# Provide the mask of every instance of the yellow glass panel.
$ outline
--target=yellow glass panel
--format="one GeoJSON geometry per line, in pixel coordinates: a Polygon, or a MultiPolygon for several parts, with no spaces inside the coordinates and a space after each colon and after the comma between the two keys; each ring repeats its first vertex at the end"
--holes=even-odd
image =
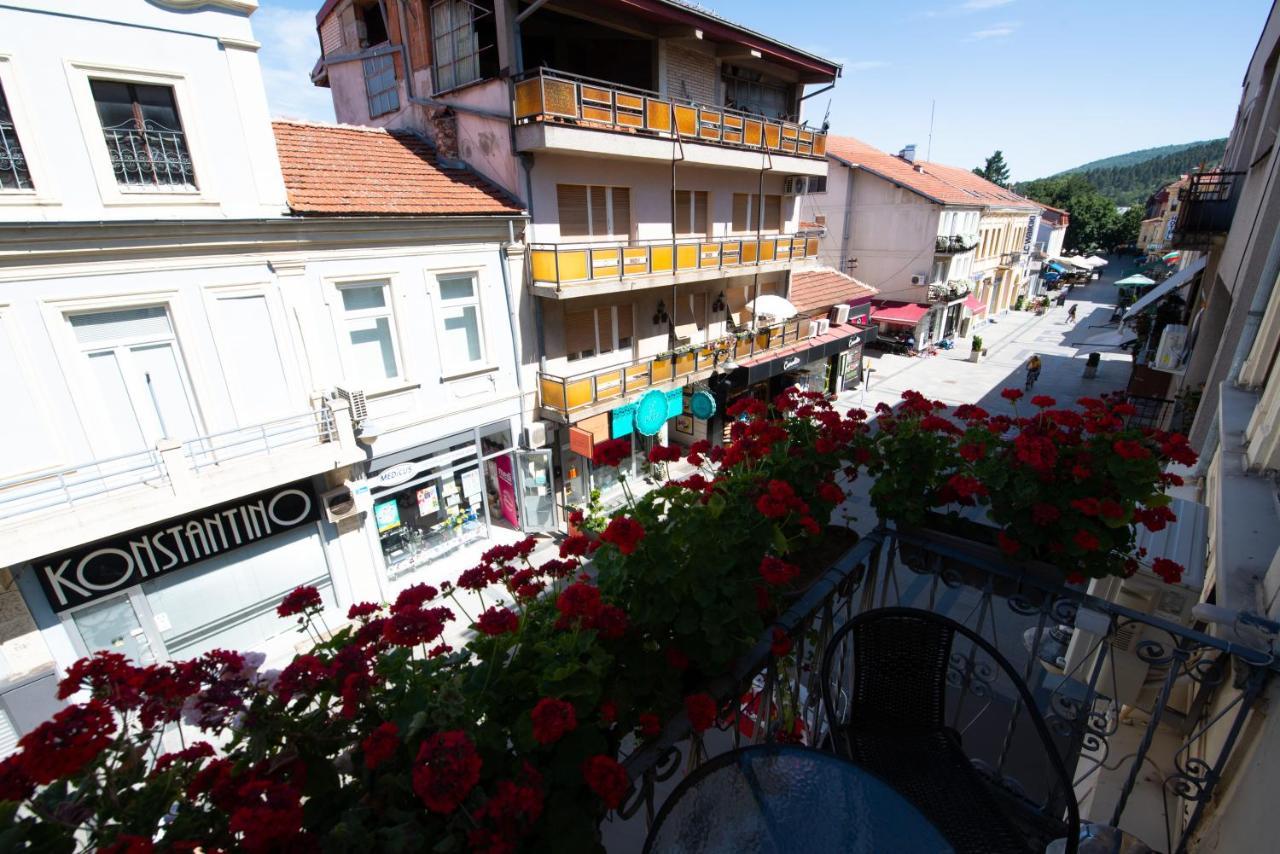
{"type": "Polygon", "coordinates": [[[671,245],[659,245],[650,247],[650,270],[653,272],[668,272],[673,269],[672,262],[673,251],[671,245]]]}
{"type": "Polygon", "coordinates": [[[756,241],[751,240],[749,241],[742,241],[741,248],[741,263],[748,264],[756,262],[757,258],[757,251],[758,247],[756,241]]]}
{"type": "Polygon", "coordinates": [[[611,110],[604,108],[595,107],[585,103],[582,108],[582,117],[587,120],[605,123],[611,123],[613,120],[613,115],[611,110]]]}
{"type": "Polygon", "coordinates": [[[726,143],[735,144],[733,145],[741,144],[742,140],[742,133],[735,131],[726,131],[722,134],[722,140],[726,143]]]}
{"type": "Polygon", "coordinates": [[[817,134],[813,144],[813,153],[817,156],[824,156],[825,154],[827,137],[826,134],[817,134]]]}
{"type": "Polygon", "coordinates": [[[669,357],[664,359],[655,359],[651,364],[651,370],[652,382],[655,384],[669,380],[673,377],[672,368],[672,361],[669,357]]]}
{"type": "Polygon", "coordinates": [[[593,401],[592,382],[590,377],[567,381],[567,410],[571,410],[590,405],[593,401]]]}
{"type": "Polygon", "coordinates": [[[815,238],[809,238],[806,243],[805,252],[805,257],[816,257],[818,254],[819,239],[815,238]]]}
{"type": "Polygon", "coordinates": [[[617,276],[619,272],[621,259],[621,249],[615,248],[591,250],[591,260],[592,264],[591,279],[597,279],[617,276]]]}
{"type": "Polygon", "coordinates": [[[744,134],[744,140],[747,145],[755,147],[760,146],[763,132],[763,127],[761,122],[753,120],[749,120],[745,123],[744,134]]]}
{"type": "Polygon", "coordinates": [[[765,146],[770,149],[777,149],[779,146],[781,129],[778,125],[768,124],[764,126],[765,140],[765,146]]]}
{"type": "Polygon", "coordinates": [[[562,380],[544,375],[539,375],[540,402],[542,406],[563,411],[566,407],[565,390],[562,380]]]}
{"type": "Polygon", "coordinates": [[[643,109],[644,99],[640,96],[631,95],[619,92],[614,93],[616,105],[620,108],[625,108],[631,110],[639,110],[643,109]]]}
{"type": "Polygon", "coordinates": [[[595,378],[596,400],[600,401],[616,398],[622,394],[622,371],[618,370],[599,374],[595,378]]]}
{"type": "Polygon", "coordinates": [[[715,348],[711,346],[706,346],[697,351],[697,366],[698,370],[709,369],[713,367],[715,363],[715,348]]]}
{"type": "Polygon", "coordinates": [[[751,339],[748,337],[737,341],[735,353],[735,358],[740,359],[744,358],[750,355],[752,348],[751,343],[751,339]]]}
{"type": "Polygon", "coordinates": [[[671,105],[667,102],[651,99],[646,99],[646,127],[650,130],[661,132],[671,132],[671,105]]]}
{"type": "Polygon", "coordinates": [[[782,126],[782,137],[785,139],[794,140],[798,138],[798,127],[787,124],[782,126]]]}
{"type": "Polygon", "coordinates": [[[700,266],[704,267],[713,267],[718,266],[720,259],[720,248],[719,244],[713,243],[704,243],[700,245],[700,266]]]}
{"type": "Polygon", "coordinates": [[[741,263],[741,249],[742,245],[741,241],[727,241],[721,244],[722,264],[726,266],[735,265],[741,263]]]}
{"type": "Polygon", "coordinates": [[[588,251],[584,250],[564,250],[559,252],[559,282],[584,281],[588,279],[588,251]]]}
{"type": "Polygon", "coordinates": [[[685,270],[696,269],[698,266],[698,247],[693,244],[681,244],[676,247],[677,255],[677,270],[685,270]]]}
{"type": "Polygon", "coordinates": [[[649,369],[648,363],[626,367],[625,372],[625,387],[627,392],[650,386],[649,369]]]}
{"type": "Polygon", "coordinates": [[[618,125],[638,128],[643,126],[643,117],[639,114],[627,112],[619,110],[616,114],[615,120],[618,125]]]}
{"type": "Polygon", "coordinates": [[[791,256],[791,250],[792,242],[790,238],[777,239],[776,246],[776,256],[778,260],[789,260],[791,256]]]}
{"type": "Polygon", "coordinates": [[[725,128],[741,130],[743,127],[744,121],[742,117],[728,114],[724,114],[722,118],[725,128]]]}
{"type": "Polygon", "coordinates": [[[532,278],[534,282],[558,283],[556,268],[556,254],[554,250],[530,250],[530,262],[532,278]]]}
{"type": "Polygon", "coordinates": [[[515,87],[515,118],[519,119],[533,116],[543,113],[541,79],[536,77],[517,83],[515,87]]]}
{"type": "Polygon", "coordinates": [[[648,249],[644,247],[623,248],[623,265],[624,273],[628,275],[641,275],[648,272],[648,249]]]}
{"type": "Polygon", "coordinates": [[[694,352],[679,353],[675,358],[675,374],[678,376],[684,376],[693,372],[696,360],[696,356],[694,352]]]}
{"type": "Polygon", "coordinates": [[[579,116],[575,85],[569,82],[543,78],[544,113],[575,118],[579,116]]]}
{"type": "Polygon", "coordinates": [[[698,129],[697,112],[695,108],[682,105],[673,105],[674,110],[677,130],[682,135],[689,136],[696,135],[698,129]]]}
{"type": "Polygon", "coordinates": [[[762,240],[760,246],[760,261],[767,262],[775,259],[776,244],[774,240],[762,240]]]}
{"type": "Polygon", "coordinates": [[[610,90],[583,84],[581,87],[582,97],[584,101],[590,101],[610,105],[612,104],[612,93],[610,90]]]}
{"type": "Polygon", "coordinates": [[[768,349],[770,337],[768,329],[758,332],[756,339],[756,345],[757,349],[768,349]]]}
{"type": "Polygon", "coordinates": [[[810,143],[814,140],[814,132],[809,130],[801,130],[799,133],[799,137],[800,141],[810,143]]]}

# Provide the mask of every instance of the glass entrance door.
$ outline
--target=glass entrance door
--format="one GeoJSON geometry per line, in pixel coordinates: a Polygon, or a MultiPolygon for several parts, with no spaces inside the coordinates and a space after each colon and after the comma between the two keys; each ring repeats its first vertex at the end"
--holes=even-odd
{"type": "Polygon", "coordinates": [[[128,596],[119,596],[92,604],[74,612],[73,620],[85,645],[90,652],[105,651],[118,653],[141,665],[151,664],[157,661],[156,653],[137,613],[128,596]]]}
{"type": "Polygon", "coordinates": [[[555,497],[552,470],[551,450],[547,450],[519,451],[517,457],[518,481],[522,530],[529,533],[555,530],[555,497]]]}

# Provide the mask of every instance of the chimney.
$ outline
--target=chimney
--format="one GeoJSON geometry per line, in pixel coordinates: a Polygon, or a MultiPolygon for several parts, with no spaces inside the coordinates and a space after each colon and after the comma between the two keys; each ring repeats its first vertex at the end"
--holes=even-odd
{"type": "Polygon", "coordinates": [[[900,151],[899,156],[907,162],[914,163],[916,156],[916,145],[914,144],[907,145],[900,151]]]}

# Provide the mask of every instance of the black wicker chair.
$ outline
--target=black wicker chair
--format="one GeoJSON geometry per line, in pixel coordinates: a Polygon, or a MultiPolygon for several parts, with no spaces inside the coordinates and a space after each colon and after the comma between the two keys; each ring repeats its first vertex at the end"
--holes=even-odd
{"type": "MultiPolygon", "coordinates": [[[[1041,853],[1051,840],[1066,837],[1066,854],[1077,851],[1080,823],[1071,780],[1030,692],[1011,664],[995,647],[969,628],[929,611],[892,606],[856,616],[837,631],[825,651],[821,667],[822,700],[830,728],[830,747],[880,776],[911,801],[946,837],[958,854],[1041,853]],[[958,634],[999,667],[1015,688],[1047,755],[1051,773],[1066,802],[1067,821],[1046,814],[1032,800],[1014,792],[979,770],[964,750],[960,733],[946,724],[949,685],[956,681],[955,691],[965,691],[973,675],[966,654],[953,659],[953,643],[958,634]],[[839,657],[842,671],[852,664],[850,684],[836,686],[832,682],[833,663],[839,657]],[[831,694],[837,686],[847,693],[847,708],[839,715],[831,694]],[[841,645],[852,640],[851,660],[841,655],[841,645]]],[[[993,670],[979,676],[989,689],[993,670]]]]}

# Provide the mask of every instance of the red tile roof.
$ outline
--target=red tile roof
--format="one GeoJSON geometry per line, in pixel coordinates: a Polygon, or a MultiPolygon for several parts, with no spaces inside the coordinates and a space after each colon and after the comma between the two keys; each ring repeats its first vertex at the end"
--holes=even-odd
{"type": "Polygon", "coordinates": [[[865,300],[878,293],[877,289],[830,268],[824,268],[795,273],[792,278],[789,300],[799,312],[805,313],[843,303],[852,303],[858,300],[865,300]]]}
{"type": "Polygon", "coordinates": [[[863,169],[909,189],[938,203],[949,205],[988,206],[1033,210],[1039,207],[1036,203],[984,179],[967,170],[938,163],[917,160],[913,163],[895,155],[882,151],[851,137],[829,136],[827,142],[827,153],[847,163],[863,169]]]}
{"type": "Polygon", "coordinates": [[[275,120],[273,127],[290,207],[295,213],[338,215],[472,215],[521,213],[523,207],[503,191],[468,169],[442,169],[431,146],[410,131],[275,120]]]}

